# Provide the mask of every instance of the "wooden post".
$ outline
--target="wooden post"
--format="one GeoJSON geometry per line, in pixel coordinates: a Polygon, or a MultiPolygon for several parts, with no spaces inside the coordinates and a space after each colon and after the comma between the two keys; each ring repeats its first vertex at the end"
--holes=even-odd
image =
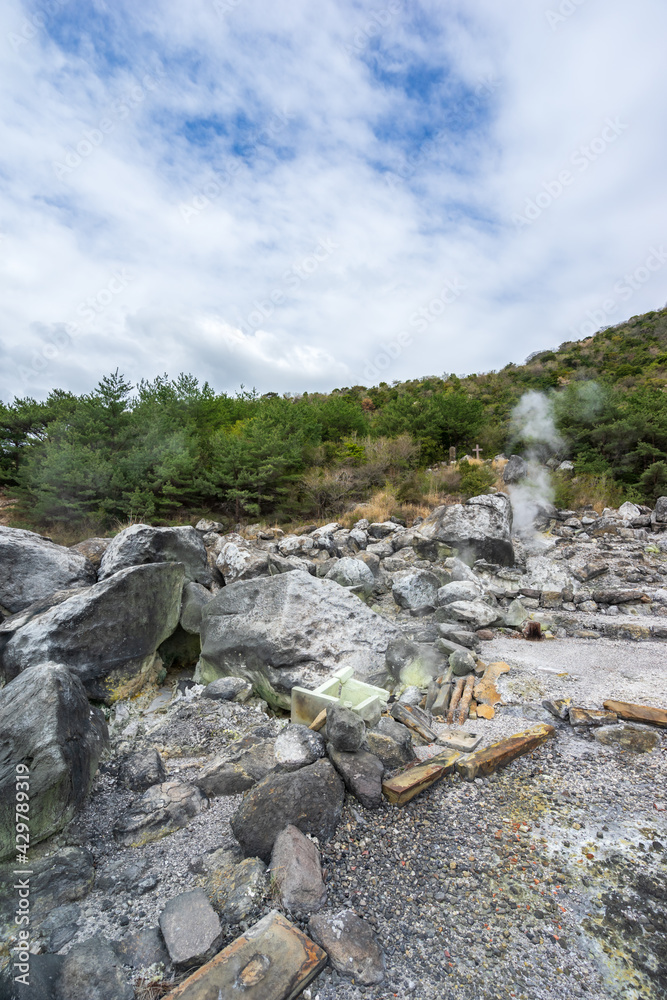
{"type": "Polygon", "coordinates": [[[456,447],[454,446],[450,446],[449,451],[449,459],[450,463],[455,463],[456,461],[456,447]]]}

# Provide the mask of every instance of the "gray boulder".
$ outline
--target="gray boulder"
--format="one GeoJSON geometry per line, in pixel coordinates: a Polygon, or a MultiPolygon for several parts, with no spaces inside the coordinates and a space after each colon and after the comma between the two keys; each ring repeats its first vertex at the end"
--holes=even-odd
{"type": "Polygon", "coordinates": [[[275,740],[275,758],[282,770],[291,771],[313,763],[325,756],[325,743],[321,734],[310,730],[306,725],[291,724],[284,728],[275,740]]]}
{"type": "Polygon", "coordinates": [[[235,924],[254,916],[263,899],[266,886],[266,865],[257,858],[247,858],[237,863],[230,858],[229,852],[223,850],[214,854],[222,856],[209,864],[203,887],[209,901],[220,917],[222,922],[235,924]]]}
{"type": "Polygon", "coordinates": [[[13,613],[23,610],[33,603],[47,599],[54,591],[88,586],[96,581],[95,569],[89,560],[79,552],[56,544],[49,540],[32,532],[0,525],[0,606],[13,613]]]}
{"type": "Polygon", "coordinates": [[[140,847],[149,842],[155,841],[185,826],[208,804],[197,787],[183,782],[169,781],[151,787],[144,793],[134,806],[119,819],[113,829],[113,835],[117,842],[126,847],[140,847]]]}
{"type": "Polygon", "coordinates": [[[380,759],[386,770],[394,770],[417,759],[410,732],[407,727],[397,722],[391,717],[383,716],[374,728],[367,731],[366,740],[370,752],[380,759]]]}
{"type": "Polygon", "coordinates": [[[101,935],[96,935],[82,943],[73,946],[65,957],[55,991],[56,1000],[134,1000],[134,991],[128,982],[121,963],[110,943],[101,935]]]}
{"type": "Polygon", "coordinates": [[[135,693],[157,673],[156,649],[175,629],[178,623],[183,582],[183,567],[172,562],[124,569],[100,583],[74,593],[62,602],[33,617],[11,635],[2,653],[2,665],[7,677],[15,676],[21,671],[47,661],[64,664],[81,679],[90,698],[110,703],[135,693]]]}
{"type": "Polygon", "coordinates": [[[99,579],[103,580],[125,568],[155,563],[183,563],[186,579],[206,585],[211,584],[211,574],[207,564],[206,548],[200,534],[191,526],[165,527],[154,527],[142,524],[135,524],[125,529],[115,536],[106,550],[100,564],[99,579]]]}
{"type": "Polygon", "coordinates": [[[351,590],[355,593],[367,596],[371,593],[375,584],[375,577],[372,571],[362,560],[350,556],[346,556],[336,561],[326,574],[325,578],[351,590]]]}
{"type": "Polygon", "coordinates": [[[198,786],[207,797],[238,794],[250,788],[258,781],[279,768],[274,751],[276,743],[272,740],[262,740],[250,734],[228,747],[210,761],[202,770],[196,780],[198,786]]]}
{"type": "Polygon", "coordinates": [[[0,974],[0,996],[5,1000],[55,1000],[56,996],[55,991],[57,982],[61,973],[64,957],[51,954],[31,954],[29,965],[29,980],[27,985],[14,979],[14,974],[20,974],[21,970],[15,970],[10,962],[0,974]]]}
{"type": "Polygon", "coordinates": [[[200,965],[215,955],[222,941],[222,929],[220,921],[202,889],[195,889],[180,894],[170,899],[160,914],[159,924],[171,961],[176,967],[187,968],[200,965]]]}
{"type": "Polygon", "coordinates": [[[384,767],[380,759],[366,750],[359,750],[355,752],[347,752],[336,750],[330,743],[327,748],[330,760],[342,778],[348,791],[357,798],[362,805],[370,809],[378,808],[382,801],[382,779],[384,772],[384,767]]]}
{"type": "Polygon", "coordinates": [[[183,590],[180,618],[180,625],[187,633],[200,634],[202,609],[213,597],[212,592],[201,584],[194,582],[187,582],[183,590]]]}
{"type": "Polygon", "coordinates": [[[657,498],[652,517],[652,521],[659,523],[663,523],[667,522],[667,496],[657,498]]]}
{"type": "Polygon", "coordinates": [[[503,616],[499,615],[497,610],[480,601],[455,601],[439,609],[438,615],[440,620],[455,622],[465,622],[477,629],[486,628],[493,624],[503,620],[503,616]]]}
{"type": "Polygon", "coordinates": [[[515,484],[525,478],[528,473],[528,468],[524,459],[520,456],[516,455],[511,455],[503,471],[503,480],[506,485],[515,484]]]}
{"type": "Polygon", "coordinates": [[[465,504],[438,507],[419,525],[419,533],[426,538],[449,545],[465,558],[481,559],[507,566],[514,565],[514,554],[511,537],[512,513],[509,498],[501,493],[470,498],[465,504]]]}
{"type": "Polygon", "coordinates": [[[482,598],[482,592],[480,587],[472,581],[453,581],[438,589],[437,602],[440,607],[455,601],[475,601],[482,598]]]}
{"type": "Polygon", "coordinates": [[[17,792],[23,790],[15,783],[24,775],[29,784],[29,811],[30,843],[35,844],[63,828],[86,800],[108,733],[101,712],[90,707],[81,681],[64,666],[46,663],[22,674],[0,691],[0,731],[2,735],[2,752],[0,760],[0,857],[4,858],[15,851],[16,835],[14,819],[17,805],[23,810],[23,803],[16,802],[17,792]]]}
{"type": "Polygon", "coordinates": [[[203,609],[201,633],[202,650],[195,677],[198,682],[208,683],[220,676],[231,675],[244,677],[252,683],[256,692],[269,703],[284,708],[290,708],[293,685],[315,688],[337,668],[351,666],[359,679],[382,686],[386,680],[385,651],[398,630],[342,587],[329,580],[315,578],[303,572],[291,572],[268,578],[238,582],[224,587],[203,609]]]}
{"type": "Polygon", "coordinates": [[[121,939],[111,943],[116,954],[123,964],[135,969],[146,968],[155,964],[161,963],[166,966],[170,960],[161,935],[157,927],[144,927],[130,931],[121,939]]]}
{"type": "Polygon", "coordinates": [[[395,575],[392,590],[392,595],[395,601],[400,607],[413,611],[425,609],[432,609],[436,606],[440,581],[436,575],[426,570],[407,570],[395,575]]]}
{"type": "Polygon", "coordinates": [[[320,855],[315,844],[294,826],[288,825],[278,836],[274,844],[270,865],[271,875],[280,897],[282,907],[299,919],[306,919],[313,913],[319,910],[326,904],[327,894],[322,875],[320,855]]]}
{"type": "Polygon", "coordinates": [[[326,739],[335,749],[346,752],[353,752],[360,749],[365,735],[365,725],[362,719],[350,709],[335,703],[327,707],[326,732],[326,739]]]}
{"type": "Polygon", "coordinates": [[[476,661],[474,657],[469,651],[458,650],[451,653],[449,658],[449,662],[453,675],[458,676],[464,676],[473,672],[475,668],[476,661]]]}
{"type": "Polygon", "coordinates": [[[269,860],[277,836],[287,825],[294,825],[304,833],[316,836],[321,840],[328,840],[333,836],[341,817],[344,801],[344,785],[329,760],[321,760],[313,764],[293,772],[267,776],[249,791],[231,821],[232,829],[246,856],[260,857],[264,862],[269,860]]]}

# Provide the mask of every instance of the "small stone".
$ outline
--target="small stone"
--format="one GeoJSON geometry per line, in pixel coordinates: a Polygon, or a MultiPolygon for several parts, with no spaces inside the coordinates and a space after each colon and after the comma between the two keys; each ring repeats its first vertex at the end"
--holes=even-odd
{"type": "Polygon", "coordinates": [[[382,982],[385,975],[384,956],[373,930],[368,923],[360,918],[351,910],[323,911],[311,917],[308,924],[308,931],[313,940],[326,951],[335,969],[341,974],[352,978],[361,985],[370,985],[382,982]]]}
{"type": "Polygon", "coordinates": [[[120,766],[118,776],[118,785],[134,791],[144,791],[153,785],[160,784],[168,778],[159,752],[152,748],[145,751],[138,751],[125,758],[120,766]]]}
{"type": "Polygon", "coordinates": [[[252,685],[244,678],[232,676],[225,676],[217,679],[208,684],[201,693],[201,698],[208,698],[213,700],[246,702],[252,693],[252,685]]]}
{"type": "Polygon", "coordinates": [[[277,762],[283,770],[291,771],[310,764],[325,756],[325,741],[319,732],[315,732],[304,725],[290,724],[280,733],[275,742],[274,752],[277,762]]]}
{"type": "Polygon", "coordinates": [[[333,704],[327,707],[326,736],[327,741],[337,750],[345,752],[354,752],[360,749],[365,735],[365,726],[363,720],[349,709],[337,704],[333,704]]]}

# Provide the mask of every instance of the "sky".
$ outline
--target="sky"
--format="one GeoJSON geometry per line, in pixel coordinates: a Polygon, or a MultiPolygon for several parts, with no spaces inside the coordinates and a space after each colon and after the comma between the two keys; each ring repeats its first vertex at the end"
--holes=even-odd
{"type": "Polygon", "coordinates": [[[667,59],[667,5],[661,0],[416,0],[160,0],[39,0],[33,3],[5,0],[0,11],[0,399],[43,398],[55,387],[82,394],[117,367],[131,381],[188,371],[220,391],[317,391],[434,375],[490,371],[667,303],[667,59]]]}

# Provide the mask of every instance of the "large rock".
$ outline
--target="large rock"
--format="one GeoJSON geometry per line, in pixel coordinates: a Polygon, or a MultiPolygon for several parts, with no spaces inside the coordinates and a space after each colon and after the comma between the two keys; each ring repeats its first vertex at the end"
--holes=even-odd
{"type": "Polygon", "coordinates": [[[157,840],[185,826],[208,805],[197,786],[182,782],[169,781],[149,788],[129,811],[119,818],[113,830],[115,840],[126,847],[140,847],[147,843],[157,840]]]}
{"type": "Polygon", "coordinates": [[[313,763],[325,756],[325,743],[321,734],[313,731],[304,725],[290,724],[281,731],[275,742],[275,757],[277,762],[283,770],[291,771],[313,763]]]}
{"type": "Polygon", "coordinates": [[[162,759],[158,751],[154,747],[146,750],[136,751],[125,758],[119,767],[118,784],[133,791],[144,792],[151,786],[165,782],[167,777],[162,759]]]}
{"type": "Polygon", "coordinates": [[[124,569],[100,583],[71,595],[64,601],[37,614],[11,634],[2,654],[2,665],[7,676],[14,677],[21,671],[47,661],[64,664],[81,679],[89,697],[110,703],[135,693],[156,674],[156,649],[174,630],[178,623],[184,574],[182,566],[172,562],[124,569]]]}
{"type": "Polygon", "coordinates": [[[171,960],[176,967],[187,968],[200,965],[212,957],[219,949],[222,939],[222,928],[219,919],[202,889],[194,889],[180,894],[170,899],[160,914],[159,921],[161,931],[171,960]]]}
{"type": "Polygon", "coordinates": [[[346,787],[359,801],[366,808],[378,808],[382,801],[382,779],[384,771],[384,766],[379,758],[367,751],[346,752],[340,751],[329,745],[327,748],[331,761],[342,778],[346,787]]]}
{"type": "Polygon", "coordinates": [[[296,827],[289,825],[278,835],[274,844],[270,865],[271,875],[280,897],[282,907],[299,919],[305,919],[313,913],[318,911],[326,904],[327,894],[322,875],[320,855],[315,844],[296,827]]]}
{"type": "Polygon", "coordinates": [[[57,984],[55,994],[57,1000],[133,1000],[135,994],[128,982],[121,963],[110,943],[102,935],[96,935],[80,944],[74,945],[65,957],[57,984]]]}
{"type": "Polygon", "coordinates": [[[470,498],[465,504],[438,507],[419,526],[419,533],[426,538],[443,543],[457,549],[464,558],[482,559],[510,567],[514,562],[514,553],[511,539],[512,513],[509,498],[501,493],[470,498]]]}
{"type": "Polygon", "coordinates": [[[115,536],[103,555],[100,566],[99,579],[103,580],[123,569],[130,567],[156,563],[183,563],[186,579],[206,585],[211,583],[211,574],[207,564],[206,548],[200,534],[191,526],[167,527],[154,527],[142,524],[135,524],[125,529],[115,536]]]}
{"type": "Polygon", "coordinates": [[[453,622],[467,622],[476,629],[486,628],[493,624],[504,620],[503,616],[498,614],[497,610],[479,600],[477,601],[453,601],[438,610],[438,620],[453,622]]]}
{"type": "Polygon", "coordinates": [[[365,728],[364,721],[350,709],[338,703],[334,703],[327,707],[326,730],[326,737],[329,743],[337,750],[348,752],[357,751],[361,747],[365,734],[365,728]]]}
{"type": "Polygon", "coordinates": [[[195,678],[204,684],[224,675],[242,676],[252,682],[257,693],[271,704],[289,709],[292,686],[297,685],[314,688],[339,667],[352,667],[358,679],[383,687],[386,680],[385,653],[390,642],[399,631],[344,588],[329,580],[314,578],[304,572],[291,572],[268,578],[234,583],[223,588],[203,610],[201,631],[202,651],[195,678]]]}
{"type": "Polygon", "coordinates": [[[71,551],[79,553],[89,560],[97,573],[103,556],[106,550],[112,541],[112,537],[91,537],[69,547],[71,551]]]}
{"type": "Polygon", "coordinates": [[[375,585],[375,577],[371,569],[361,560],[350,556],[346,556],[336,561],[326,574],[326,579],[332,580],[338,584],[364,596],[369,596],[375,585]]]}
{"type": "Polygon", "coordinates": [[[16,849],[15,811],[29,812],[30,844],[37,843],[64,827],[83,803],[89,791],[108,733],[101,712],[90,707],[81,681],[64,666],[46,663],[38,666],[18,677],[0,691],[0,732],[2,736],[2,751],[0,759],[0,857],[5,858],[16,849]],[[17,781],[25,781],[27,786],[21,787],[17,781]]]}
{"type": "Polygon", "coordinates": [[[403,725],[397,722],[391,717],[383,716],[374,728],[368,731],[366,735],[367,744],[370,752],[378,758],[387,770],[394,770],[417,759],[409,730],[403,725]]]}
{"type": "Polygon", "coordinates": [[[265,861],[269,860],[276,837],[289,824],[324,841],[332,837],[340,820],[344,801],[344,785],[328,759],[320,761],[293,772],[269,775],[253,787],[247,794],[231,821],[232,829],[246,856],[256,856],[265,861]]]}
{"type": "Polygon", "coordinates": [[[89,560],[81,553],[59,545],[35,533],[0,525],[0,606],[12,613],[20,611],[32,604],[45,599],[55,591],[71,588],[88,586],[96,581],[95,569],[89,560]]]}
{"type": "Polygon", "coordinates": [[[426,570],[407,570],[395,575],[392,590],[392,595],[395,601],[400,607],[413,611],[418,611],[427,609],[432,610],[436,606],[440,582],[436,575],[426,570]]]}
{"type": "Polygon", "coordinates": [[[516,455],[511,455],[503,471],[503,482],[509,485],[515,484],[528,476],[528,466],[524,459],[520,456],[516,455]]]}
{"type": "Polygon", "coordinates": [[[475,601],[482,598],[482,592],[481,587],[471,581],[466,580],[462,581],[453,581],[439,588],[437,596],[437,602],[440,607],[455,601],[475,601]]]}

